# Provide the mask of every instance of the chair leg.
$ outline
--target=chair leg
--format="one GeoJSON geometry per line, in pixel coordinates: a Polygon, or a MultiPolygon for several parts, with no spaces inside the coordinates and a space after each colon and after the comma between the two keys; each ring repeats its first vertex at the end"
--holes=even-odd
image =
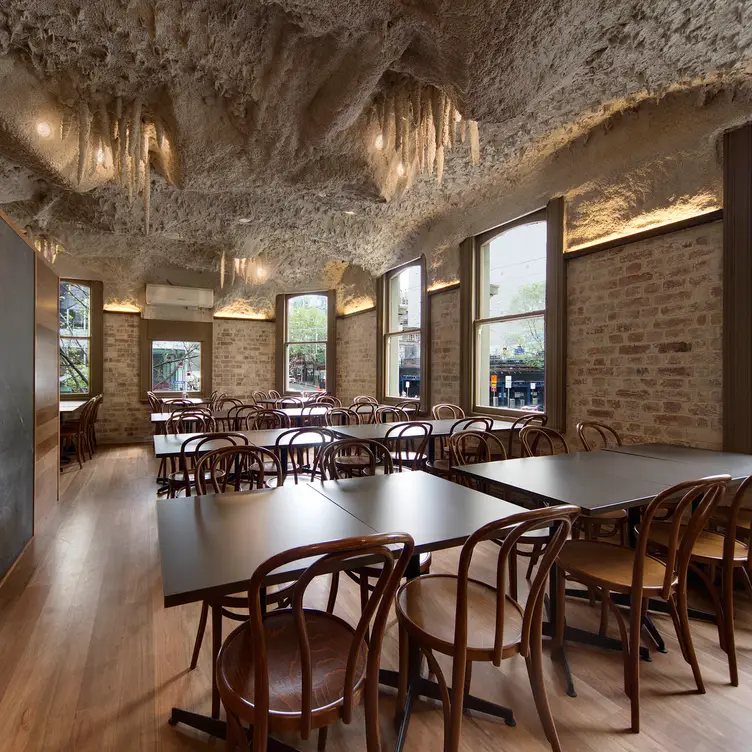
{"type": "Polygon", "coordinates": [[[318,738],[317,748],[319,752],[323,752],[325,750],[326,746],[328,731],[328,726],[324,726],[319,729],[318,738]]]}
{"type": "Polygon", "coordinates": [[[451,693],[450,724],[448,738],[445,730],[445,748],[446,752],[458,752],[460,743],[461,732],[464,701],[464,692],[466,673],[466,664],[455,656],[453,662],[453,672],[451,693]]]}
{"type": "Polygon", "coordinates": [[[609,607],[607,598],[610,596],[601,589],[601,613],[599,631],[600,636],[605,637],[608,629],[608,617],[609,607]]]}
{"type": "Polygon", "coordinates": [[[248,748],[246,737],[241,723],[235,714],[227,711],[227,723],[226,748],[227,752],[239,752],[237,751],[247,752],[248,748]]]}
{"type": "Polygon", "coordinates": [[[83,454],[81,437],[79,436],[75,439],[76,453],[76,457],[79,464],[80,469],[84,468],[83,467],[84,456],[83,454]]]}
{"type": "Polygon", "coordinates": [[[335,608],[339,584],[339,572],[334,572],[332,575],[326,611],[332,615],[335,608]]]}
{"type": "Polygon", "coordinates": [[[552,642],[552,650],[562,649],[564,641],[565,619],[566,581],[566,575],[564,570],[559,568],[557,574],[556,583],[557,587],[556,598],[555,636],[552,642]]]}
{"type": "Polygon", "coordinates": [[[731,566],[725,566],[723,573],[723,618],[725,633],[725,647],[728,658],[730,679],[732,686],[738,686],[739,682],[735,644],[734,615],[733,590],[734,584],[734,568],[731,566]]]}
{"type": "Polygon", "coordinates": [[[698,693],[705,694],[705,688],[700,669],[695,652],[693,644],[689,621],[686,583],[679,582],[678,593],[677,612],[679,624],[682,635],[681,639],[685,641],[688,662],[692,669],[698,693]]]}
{"type": "Polygon", "coordinates": [[[192,671],[196,668],[205,631],[208,617],[209,605],[207,601],[203,601],[199,623],[194,645],[193,653],[190,668],[192,671]]]}
{"type": "Polygon", "coordinates": [[[398,629],[398,633],[399,659],[398,663],[399,667],[399,672],[395,710],[396,713],[395,718],[399,718],[401,711],[405,704],[408,684],[409,661],[408,636],[404,628],[400,625],[398,629]]]}
{"type": "Polygon", "coordinates": [[[516,601],[518,600],[518,563],[517,561],[518,557],[517,546],[514,545],[509,555],[509,589],[510,597],[516,601]]]}
{"type": "Polygon", "coordinates": [[[542,549],[542,543],[537,542],[533,544],[533,548],[531,553],[530,562],[527,569],[526,575],[526,579],[530,579],[532,575],[534,567],[538,562],[542,549]]]}
{"type": "Polygon", "coordinates": [[[542,661],[543,657],[542,632],[536,628],[536,635],[531,639],[530,653],[525,660],[534,700],[544,732],[554,752],[561,752],[561,747],[548,700],[544,681],[542,661]]]}
{"type": "Polygon", "coordinates": [[[643,606],[643,599],[633,593],[630,616],[628,659],[629,679],[629,692],[631,708],[631,731],[638,734],[640,730],[640,678],[639,671],[643,606]]]}

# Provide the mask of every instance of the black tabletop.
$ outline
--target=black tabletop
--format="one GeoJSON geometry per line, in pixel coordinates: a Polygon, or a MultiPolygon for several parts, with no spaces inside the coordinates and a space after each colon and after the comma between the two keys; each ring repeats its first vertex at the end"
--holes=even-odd
{"type": "MultiPolygon", "coordinates": [[[[293,419],[298,419],[304,416],[321,417],[326,415],[328,411],[328,407],[311,407],[301,408],[285,408],[280,411],[283,412],[293,419]]],[[[170,417],[175,413],[169,412],[151,413],[151,423],[160,423],[167,422],[170,417]]],[[[220,420],[228,418],[229,410],[217,411],[212,412],[212,417],[220,420]]]]}
{"type": "MultiPolygon", "coordinates": [[[[211,495],[157,501],[157,520],[165,607],[169,607],[241,592],[259,565],[272,556],[295,547],[349,537],[371,535],[375,532],[359,520],[315,491],[307,483],[275,490],[211,495]]],[[[268,578],[268,585],[295,580],[310,561],[304,560],[278,570],[268,578]]]]}
{"type": "MultiPolygon", "coordinates": [[[[410,425],[403,423],[378,423],[335,427],[336,432],[346,438],[370,439],[377,440],[383,439],[389,429],[397,425],[410,425]]],[[[432,436],[448,436],[451,432],[452,426],[458,421],[453,420],[431,420],[419,421],[431,424],[433,428],[432,436]]],[[[512,425],[510,421],[494,420],[492,431],[501,431],[510,429],[512,425]]],[[[413,434],[420,437],[423,433],[416,427],[412,432],[403,434],[403,438],[413,434]]]]}
{"type": "MultiPolygon", "coordinates": [[[[203,436],[204,434],[189,433],[166,436],[161,434],[153,436],[156,458],[180,456],[181,448],[184,441],[194,436],[203,436]]],[[[295,429],[285,428],[279,429],[234,432],[246,436],[251,444],[266,448],[274,448],[278,439],[285,433],[295,429]]],[[[325,442],[325,437],[320,434],[313,432],[295,437],[295,447],[305,447],[316,446],[325,442]]],[[[227,446],[227,441],[218,440],[207,442],[202,445],[202,452],[207,452],[220,447],[227,446]]],[[[287,446],[292,435],[288,435],[282,439],[280,446],[287,446]]],[[[190,444],[186,449],[190,453],[192,449],[190,444]]]]}
{"type": "MultiPolygon", "coordinates": [[[[674,484],[711,475],[726,473],[732,474],[729,463],[719,456],[705,458],[695,462],[675,462],[627,452],[597,451],[552,456],[516,459],[454,468],[457,472],[503,489],[511,489],[521,493],[535,501],[548,504],[569,503],[580,506],[584,513],[594,514],[646,504],[660,492],[674,484]]],[[[739,463],[746,462],[748,471],[752,471],[752,458],[745,455],[732,455],[739,463]]]]}
{"type": "Polygon", "coordinates": [[[312,487],[377,532],[406,532],[414,537],[417,553],[444,549],[462,544],[470,534],[485,524],[525,511],[524,508],[424,472],[420,471],[312,483],[312,487]]]}

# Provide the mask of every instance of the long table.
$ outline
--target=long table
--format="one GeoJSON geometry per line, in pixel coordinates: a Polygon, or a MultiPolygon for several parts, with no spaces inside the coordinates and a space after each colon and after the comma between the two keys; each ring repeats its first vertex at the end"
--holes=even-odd
{"type": "Polygon", "coordinates": [[[59,410],[61,414],[69,414],[75,412],[81,408],[86,404],[86,400],[61,400],[59,404],[59,410]]]}
{"type": "MultiPolygon", "coordinates": [[[[284,408],[280,411],[284,413],[295,423],[299,423],[302,417],[322,418],[328,414],[328,407],[314,407],[308,408],[284,408]]],[[[172,415],[177,413],[168,411],[168,412],[151,413],[150,418],[152,424],[164,426],[172,415]]],[[[211,414],[214,419],[218,421],[226,421],[229,417],[229,410],[223,410],[221,411],[213,411],[211,414]]]]}
{"type": "MultiPolygon", "coordinates": [[[[411,578],[419,574],[419,553],[441,550],[461,545],[473,531],[486,524],[522,512],[523,508],[422,472],[406,473],[289,486],[274,490],[169,499],[157,502],[157,519],[165,608],[204,600],[217,603],[222,596],[242,591],[258,566],[272,556],[290,548],[353,536],[392,532],[408,532],[415,539],[416,549],[407,572],[411,578]]],[[[219,717],[219,697],[212,666],[212,717],[177,708],[172,709],[170,724],[183,723],[223,739],[226,727],[219,717]]],[[[513,725],[512,711],[468,695],[465,707],[501,717],[513,725]]],[[[295,563],[272,573],[265,584],[272,585],[296,580],[305,564],[295,563]]],[[[212,605],[212,627],[214,664],[221,642],[221,607],[212,605]]],[[[416,693],[440,699],[438,685],[422,679],[416,693]]],[[[381,682],[393,687],[397,685],[397,672],[381,671],[381,682]]],[[[293,748],[271,739],[269,750],[289,751],[293,748]]],[[[410,714],[405,713],[399,737],[403,742],[410,714]]]]}

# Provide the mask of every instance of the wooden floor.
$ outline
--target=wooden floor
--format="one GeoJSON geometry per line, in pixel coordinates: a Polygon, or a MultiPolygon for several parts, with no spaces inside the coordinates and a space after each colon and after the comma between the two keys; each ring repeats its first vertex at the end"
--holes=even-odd
{"type": "MultiPolygon", "coordinates": [[[[61,476],[61,503],[38,527],[36,539],[0,589],[0,748],[3,752],[80,750],[117,751],[222,749],[224,744],[187,729],[169,727],[166,720],[173,705],[207,712],[210,692],[208,638],[197,671],[187,671],[198,613],[197,606],[163,609],[155,518],[155,465],[148,446],[105,449],[81,470],[71,468],[61,476]]],[[[629,704],[622,690],[622,656],[570,645],[568,651],[579,697],[567,697],[556,665],[547,663],[549,694],[564,750],[595,752],[635,750],[743,752],[752,748],[752,603],[740,592],[737,623],[741,687],[729,686],[727,665],[712,625],[692,622],[693,631],[707,688],[706,696],[694,695],[690,668],[683,662],[668,619],[656,617],[670,652],[642,665],[642,733],[628,734],[629,704]]],[[[463,726],[461,749],[476,752],[548,750],[532,701],[523,659],[505,661],[500,671],[488,665],[475,666],[472,693],[513,707],[519,723],[514,729],[484,717],[469,716],[463,726]]],[[[411,723],[406,750],[442,750],[442,718],[436,703],[419,702],[411,723]]],[[[361,715],[349,727],[333,726],[327,747],[334,752],[365,749],[361,715]]],[[[567,602],[569,623],[595,629],[598,614],[585,604],[567,602]]],[[[382,706],[383,749],[392,749],[394,734],[390,724],[394,696],[384,692],[382,706]]],[[[391,621],[382,664],[394,668],[396,655],[395,624],[391,621]]],[[[452,570],[457,556],[455,551],[435,556],[434,571],[452,570]]],[[[340,591],[339,610],[345,615],[357,607],[355,591],[340,591]]],[[[474,562],[477,575],[489,570],[490,557],[474,562]]],[[[302,750],[316,749],[311,742],[298,744],[302,750]]]]}

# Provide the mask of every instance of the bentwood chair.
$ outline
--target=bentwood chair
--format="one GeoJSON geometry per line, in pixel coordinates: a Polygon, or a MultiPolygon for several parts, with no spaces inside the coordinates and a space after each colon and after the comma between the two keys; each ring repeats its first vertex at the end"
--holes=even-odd
{"type": "Polygon", "coordinates": [[[409,418],[405,411],[397,407],[384,405],[386,406],[379,406],[374,413],[374,422],[381,423],[408,422],[409,418]]]}
{"type": "Polygon", "coordinates": [[[370,404],[377,405],[379,404],[377,399],[371,396],[363,395],[359,395],[361,396],[356,396],[353,400],[353,405],[362,404],[370,404]]]}
{"type": "Polygon", "coordinates": [[[353,410],[349,408],[339,407],[335,407],[328,411],[325,419],[326,425],[332,427],[350,425],[356,425],[360,424],[360,416],[353,410]]]}
{"type": "Polygon", "coordinates": [[[427,658],[429,668],[436,676],[441,691],[444,720],[444,752],[459,752],[464,696],[470,689],[473,663],[489,662],[499,667],[502,661],[519,654],[525,658],[534,701],[547,739],[555,752],[560,752],[561,748],[548,701],[544,682],[542,641],[544,598],[550,569],[566,540],[580,508],[569,504],[524,512],[483,526],[470,536],[462,547],[457,575],[439,574],[422,575],[403,584],[397,593],[396,609],[400,630],[400,680],[396,708],[403,708],[409,684],[415,678],[411,671],[421,663],[411,659],[411,653],[419,651],[427,658]],[[508,561],[514,557],[516,546],[520,539],[540,528],[554,531],[546,539],[540,566],[533,581],[524,607],[506,590],[508,561]],[[476,547],[484,541],[496,541],[500,547],[495,578],[492,585],[470,577],[469,570],[476,547]],[[452,658],[451,688],[436,658],[435,652],[452,658]]]}
{"type": "Polygon", "coordinates": [[[376,474],[377,467],[381,467],[384,474],[391,474],[393,470],[393,463],[391,455],[383,443],[372,440],[353,439],[338,440],[326,445],[318,455],[316,468],[323,480],[330,480],[356,477],[365,475],[372,476],[376,474]]]}
{"type": "Polygon", "coordinates": [[[285,479],[292,475],[293,481],[296,486],[302,477],[308,476],[308,480],[313,480],[318,471],[318,456],[326,446],[336,441],[337,437],[330,428],[313,426],[307,426],[299,428],[293,428],[282,433],[278,436],[275,445],[274,454],[281,459],[286,452],[286,463],[281,464],[285,479]],[[321,445],[313,447],[301,446],[309,438],[321,439],[321,445]]]}
{"type": "Polygon", "coordinates": [[[284,397],[276,400],[275,405],[275,409],[296,408],[301,408],[305,405],[302,399],[297,397],[284,397]]]}
{"type": "MultiPolygon", "coordinates": [[[[730,506],[716,507],[713,514],[714,520],[724,519],[725,535],[705,529],[701,531],[692,548],[689,561],[689,569],[697,575],[711,597],[715,610],[721,648],[728,656],[730,683],[737,687],[739,682],[735,642],[734,617],[734,578],[736,571],[740,571],[748,591],[752,593],[752,586],[748,572],[752,555],[752,548],[743,542],[736,539],[736,535],[742,504],[747,503],[752,495],[752,475],[743,481],[737,490],[730,506]],[[720,598],[715,581],[715,575],[719,569],[721,576],[720,598]]],[[[661,559],[668,548],[673,530],[670,522],[654,521],[649,532],[649,546],[655,549],[661,559]]]]}
{"type": "Polygon", "coordinates": [[[252,392],[252,399],[256,402],[264,400],[264,401],[269,399],[267,393],[263,391],[258,390],[252,392]]]}
{"type": "Polygon", "coordinates": [[[461,407],[448,403],[440,403],[432,407],[432,419],[437,420],[452,419],[456,420],[465,417],[465,412],[461,407]]]}
{"type": "Polygon", "coordinates": [[[315,401],[318,405],[334,407],[341,407],[342,405],[341,401],[337,398],[333,396],[327,394],[323,394],[316,397],[315,401]]]}
{"type": "Polygon", "coordinates": [[[404,469],[413,470],[420,470],[424,468],[428,459],[427,451],[428,443],[431,439],[433,427],[430,423],[417,421],[407,423],[396,424],[389,428],[384,437],[384,444],[391,449],[390,453],[394,464],[399,473],[404,469]]]}
{"type": "Polygon", "coordinates": [[[508,458],[522,457],[526,456],[520,438],[520,431],[527,426],[538,426],[545,427],[548,419],[544,413],[533,413],[518,418],[513,422],[508,434],[507,454],[508,458]]]}
{"type": "MultiPolygon", "coordinates": [[[[205,453],[197,459],[195,466],[196,496],[203,496],[209,493],[226,493],[262,489],[267,486],[267,480],[271,475],[280,486],[282,482],[282,470],[278,458],[270,451],[260,447],[249,446],[245,436],[228,434],[224,437],[231,441],[233,435],[237,441],[205,453]]],[[[214,606],[212,617],[212,667],[215,671],[217,658],[221,646],[222,624],[223,617],[236,621],[245,622],[248,618],[248,601],[245,595],[224,596],[218,603],[203,602],[190,667],[191,671],[196,668],[206,628],[210,607],[214,606]]],[[[285,600],[285,588],[268,591],[267,604],[276,605],[285,600]]]]}
{"type": "Polygon", "coordinates": [[[279,410],[273,409],[264,409],[257,411],[254,417],[251,430],[267,430],[285,428],[290,428],[291,424],[289,416],[285,413],[279,410]]]}
{"type": "Polygon", "coordinates": [[[227,422],[229,430],[251,430],[256,415],[262,408],[255,404],[251,405],[245,404],[244,405],[236,406],[230,408],[227,413],[227,422]]]}
{"type": "Polygon", "coordinates": [[[328,726],[341,719],[346,725],[351,722],[354,707],[362,702],[365,706],[366,752],[381,752],[378,711],[378,691],[380,655],[385,628],[394,594],[414,549],[413,539],[407,534],[386,534],[332,541],[300,547],[272,557],[257,569],[249,584],[248,602],[250,619],[227,637],[219,656],[216,675],[221,699],[227,714],[227,750],[249,750],[243,723],[252,726],[252,748],[254,752],[266,752],[269,733],[297,732],[305,740],[318,729],[318,749],[324,750],[328,726]],[[323,573],[349,568],[355,560],[365,556],[375,557],[383,566],[378,581],[355,627],[333,614],[303,606],[305,592],[312,580],[323,573]],[[290,607],[264,613],[261,594],[267,577],[274,570],[306,558],[316,558],[291,588],[290,607]]]}
{"type": "Polygon", "coordinates": [[[165,424],[165,430],[168,435],[174,435],[188,433],[216,431],[216,422],[209,411],[197,409],[195,410],[185,410],[171,413],[165,424]]]}
{"type": "Polygon", "coordinates": [[[219,411],[228,410],[233,407],[238,407],[243,405],[242,400],[222,395],[215,400],[213,404],[213,411],[219,411]]]}
{"type": "Polygon", "coordinates": [[[358,414],[361,424],[369,424],[376,423],[376,411],[379,405],[369,402],[363,402],[359,403],[354,403],[347,409],[349,409],[358,414]]]}
{"type": "Polygon", "coordinates": [[[578,437],[585,451],[591,451],[613,447],[620,447],[623,443],[621,438],[617,431],[612,427],[606,424],[592,421],[582,421],[577,424],[576,429],[578,437]]]}
{"type": "MultiPolygon", "coordinates": [[[[446,478],[450,478],[451,459],[448,442],[448,438],[442,437],[439,439],[440,453],[440,457],[426,463],[426,469],[433,474],[446,478]]],[[[493,426],[493,419],[484,417],[464,418],[457,419],[450,429],[450,435],[460,432],[471,430],[478,430],[490,432],[493,426]]]]}
{"type": "MultiPolygon", "coordinates": [[[[730,479],[727,474],[680,483],[658,494],[643,512],[635,549],[599,541],[571,540],[564,545],[557,559],[557,565],[563,574],[589,587],[597,588],[610,610],[616,617],[624,650],[625,690],[631,705],[631,730],[636,734],[640,729],[640,678],[639,674],[641,629],[651,597],[667,601],[683,657],[691,666],[698,693],[704,694],[705,689],[693,645],[689,623],[687,593],[689,565],[693,551],[716,507],[722,499],[730,479]],[[659,530],[666,530],[661,560],[648,554],[648,546],[659,530]],[[630,597],[629,624],[612,600],[611,593],[625,594],[630,597]]],[[[556,635],[553,642],[553,649],[561,648],[564,638],[564,607],[557,609],[556,635]]],[[[565,580],[563,576],[557,579],[559,605],[565,602],[565,580]]]]}
{"type": "Polygon", "coordinates": [[[269,390],[268,395],[269,399],[273,399],[276,400],[281,398],[282,396],[278,390],[272,389],[273,390],[269,390]]]}
{"type": "Polygon", "coordinates": [[[89,444],[89,429],[90,417],[95,406],[94,402],[95,398],[90,398],[81,409],[80,416],[76,419],[70,419],[63,422],[60,427],[60,433],[61,445],[67,443],[73,448],[80,469],[83,468],[83,463],[86,459],[86,451],[89,449],[90,459],[92,455],[89,444]]]}

